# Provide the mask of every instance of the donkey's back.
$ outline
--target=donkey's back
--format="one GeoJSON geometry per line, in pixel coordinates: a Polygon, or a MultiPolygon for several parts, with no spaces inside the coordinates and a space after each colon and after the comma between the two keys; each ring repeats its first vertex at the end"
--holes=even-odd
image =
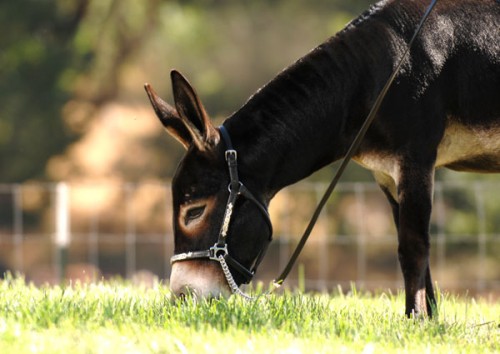
{"type": "MultiPolygon", "coordinates": [[[[500,0],[441,0],[422,30],[408,60],[386,100],[379,121],[374,124],[386,134],[384,141],[390,141],[390,151],[384,151],[383,155],[392,157],[408,144],[418,145],[421,152],[426,147],[435,151],[434,167],[447,167],[458,171],[500,172],[500,79],[500,0]]],[[[369,21],[360,20],[353,22],[354,31],[346,30],[346,36],[357,31],[363,32],[364,26],[372,30],[376,27],[392,49],[386,49],[380,60],[389,52],[395,63],[412,32],[419,16],[410,16],[421,10],[423,1],[402,0],[393,2],[399,6],[388,6],[384,3],[379,3],[380,8],[372,8],[369,21]],[[383,25],[377,27],[377,20],[383,25]]],[[[362,154],[356,159],[367,167],[376,171],[381,162],[362,154]]],[[[386,150],[380,142],[374,142],[378,149],[386,150]]],[[[373,74],[376,80],[382,81],[377,74],[373,74]]]]}
{"type": "Polygon", "coordinates": [[[421,39],[420,44],[428,59],[424,61],[421,65],[425,66],[425,62],[430,62],[433,73],[439,74],[438,83],[443,94],[437,99],[442,99],[446,104],[449,115],[457,117],[462,124],[476,124],[489,126],[491,121],[500,119],[500,0],[449,0],[444,2],[443,6],[437,8],[441,9],[428,25],[425,36],[421,39]]]}

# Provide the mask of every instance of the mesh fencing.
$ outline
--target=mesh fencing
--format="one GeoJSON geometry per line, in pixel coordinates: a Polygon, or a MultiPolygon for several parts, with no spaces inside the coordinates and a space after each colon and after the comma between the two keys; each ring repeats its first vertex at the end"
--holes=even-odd
{"type": "MultiPolygon", "coordinates": [[[[169,259],[173,252],[173,243],[170,187],[168,183],[145,182],[136,184],[0,184],[0,270],[21,273],[36,284],[55,283],[65,279],[78,279],[89,280],[119,276],[124,278],[145,277],[168,279],[170,271],[169,259]]],[[[310,290],[329,291],[338,287],[349,288],[353,282],[360,289],[402,289],[402,278],[397,257],[397,237],[389,205],[378,187],[372,183],[341,183],[329,201],[286,284],[290,287],[300,286],[310,290]]],[[[431,267],[434,279],[442,289],[459,292],[480,293],[500,293],[500,207],[499,182],[436,182],[431,228],[431,267]]],[[[271,203],[270,209],[274,230],[274,239],[256,277],[256,281],[267,283],[277,276],[288,260],[326,186],[322,183],[303,182],[281,191],[271,203]]]]}

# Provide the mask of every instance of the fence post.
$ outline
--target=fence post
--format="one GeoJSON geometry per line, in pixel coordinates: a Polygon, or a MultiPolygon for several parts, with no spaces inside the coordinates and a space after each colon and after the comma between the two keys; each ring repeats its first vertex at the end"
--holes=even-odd
{"type": "Polygon", "coordinates": [[[478,261],[479,265],[478,269],[480,270],[477,274],[477,279],[476,290],[480,292],[484,291],[486,287],[486,279],[483,270],[486,269],[486,257],[487,251],[486,247],[487,239],[486,215],[484,198],[483,191],[483,184],[476,182],[474,184],[474,190],[477,210],[478,228],[478,261]]]}
{"type": "Polygon", "coordinates": [[[13,195],[14,233],[14,240],[15,264],[16,272],[23,273],[24,271],[23,243],[23,221],[22,190],[22,186],[19,184],[15,184],[13,190],[13,195]]]}
{"type": "Polygon", "coordinates": [[[135,211],[134,209],[133,202],[134,185],[130,183],[125,184],[126,210],[126,234],[125,238],[126,246],[126,278],[131,279],[133,275],[136,271],[136,248],[137,244],[136,239],[135,211]]]}
{"type": "Polygon", "coordinates": [[[56,185],[55,196],[55,208],[56,206],[55,215],[56,230],[55,235],[56,257],[55,263],[57,280],[60,282],[64,279],[68,258],[68,248],[71,241],[69,206],[69,188],[66,183],[60,182],[56,185]]]}
{"type": "Polygon", "coordinates": [[[99,227],[99,216],[98,212],[93,212],[90,217],[90,221],[89,244],[89,262],[99,270],[99,245],[98,241],[99,227]]]}
{"type": "MultiPolygon", "coordinates": [[[[329,207],[327,205],[324,212],[319,216],[319,222],[326,225],[325,230],[325,234],[319,235],[321,241],[318,243],[317,247],[319,248],[318,253],[318,264],[319,268],[318,281],[316,282],[318,290],[323,291],[327,291],[327,282],[329,270],[328,254],[329,252],[328,238],[327,236],[329,223],[326,216],[326,211],[329,207]]],[[[317,205],[321,199],[323,195],[324,191],[323,184],[315,184],[315,204],[317,205]]],[[[305,286],[305,275],[304,277],[304,288],[305,286]]]]}
{"type": "Polygon", "coordinates": [[[366,234],[365,213],[366,198],[365,197],[366,192],[364,184],[359,182],[354,184],[354,189],[357,207],[357,214],[358,222],[357,229],[358,233],[357,240],[357,269],[358,267],[357,282],[358,286],[363,289],[365,287],[367,279],[366,278],[367,261],[366,242],[366,234]]]}

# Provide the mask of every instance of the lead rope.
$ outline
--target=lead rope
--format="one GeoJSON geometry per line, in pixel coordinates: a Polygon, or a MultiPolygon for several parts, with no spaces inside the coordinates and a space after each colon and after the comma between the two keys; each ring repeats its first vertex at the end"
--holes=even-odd
{"type": "Polygon", "coordinates": [[[338,170],[319,203],[306,229],[288,263],[278,278],[273,281],[273,285],[271,292],[280,287],[287,277],[303,248],[321,212],[332,193],[336,185],[350,160],[359,147],[361,142],[379,110],[381,104],[400,69],[403,63],[406,59],[413,43],[429,15],[437,2],[437,0],[433,0],[428,7],[414,33],[405,51],[398,64],[390,76],[377,98],[372,108],[350,147],[338,170]]]}

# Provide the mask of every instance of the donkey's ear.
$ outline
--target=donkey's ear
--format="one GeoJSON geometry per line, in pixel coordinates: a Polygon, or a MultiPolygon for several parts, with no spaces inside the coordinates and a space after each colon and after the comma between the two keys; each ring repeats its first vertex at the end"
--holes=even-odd
{"type": "Polygon", "coordinates": [[[185,124],[191,135],[193,143],[201,151],[206,151],[211,149],[219,140],[219,134],[213,125],[194,89],[184,77],[184,76],[174,69],[171,75],[175,105],[180,118],[185,124]]]}
{"type": "Polygon", "coordinates": [[[192,143],[192,139],[190,133],[174,108],[160,98],[147,82],[144,86],[152,106],[157,116],[167,131],[183,145],[187,150],[192,143]]]}

